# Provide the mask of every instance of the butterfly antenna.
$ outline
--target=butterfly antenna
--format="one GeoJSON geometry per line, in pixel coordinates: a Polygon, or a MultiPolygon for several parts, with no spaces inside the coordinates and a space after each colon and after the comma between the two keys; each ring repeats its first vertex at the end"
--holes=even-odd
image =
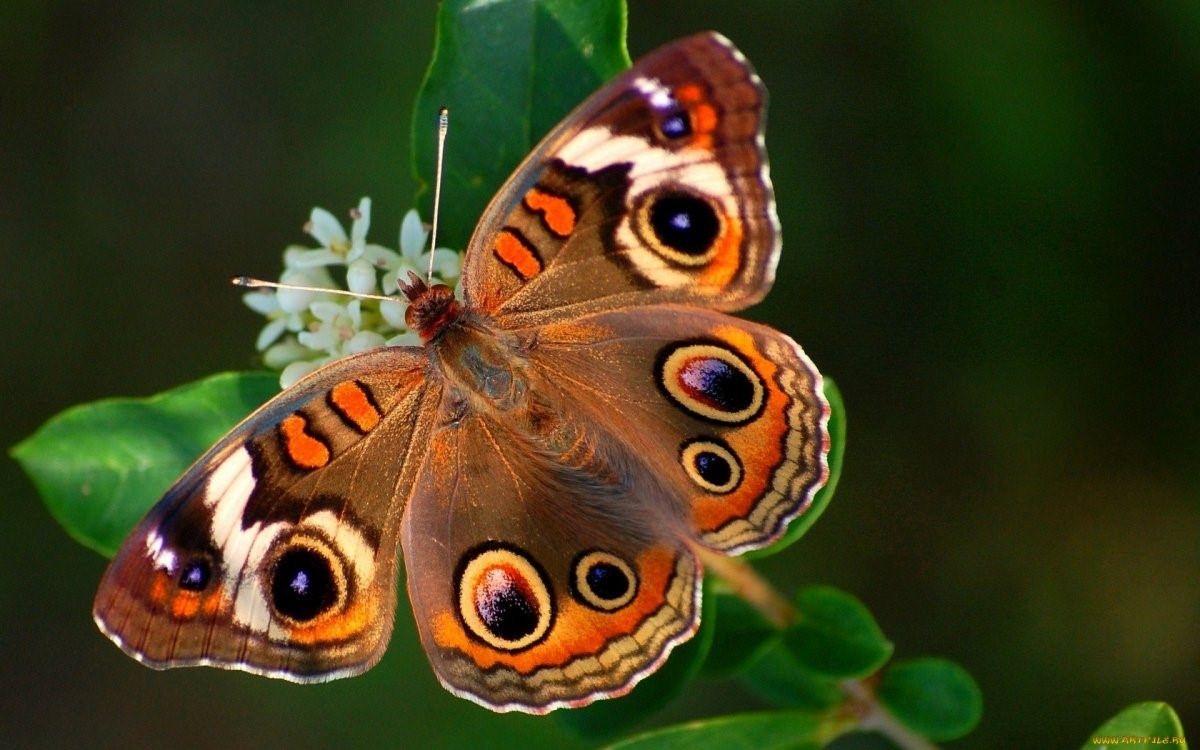
{"type": "MultiPolygon", "coordinates": [[[[436,244],[443,170],[445,141],[448,129],[448,108],[443,106],[439,110],[438,121],[435,187],[427,284],[432,284],[436,244]]],[[[274,282],[243,276],[231,277],[231,283],[235,286],[251,289],[271,288],[334,294],[364,299],[374,299],[382,301],[396,301],[393,297],[355,292],[344,290],[274,282]]],[[[418,284],[421,290],[426,287],[415,274],[411,274],[412,278],[409,284],[418,284]]],[[[404,282],[398,282],[402,290],[411,299],[413,295],[404,290],[404,282]]],[[[413,286],[414,295],[419,287],[413,286]]]]}
{"type": "Polygon", "coordinates": [[[373,299],[383,301],[395,301],[397,298],[385,296],[332,288],[316,287],[267,281],[245,276],[231,277],[231,283],[235,286],[251,289],[258,289],[269,288],[316,292],[347,296],[363,299],[373,299]]]}
{"type": "Polygon", "coordinates": [[[427,282],[432,283],[434,264],[434,254],[437,246],[436,242],[439,219],[440,198],[442,182],[445,142],[448,129],[448,109],[444,106],[439,109],[438,120],[435,183],[435,190],[433,207],[429,264],[427,276],[427,282]]]}

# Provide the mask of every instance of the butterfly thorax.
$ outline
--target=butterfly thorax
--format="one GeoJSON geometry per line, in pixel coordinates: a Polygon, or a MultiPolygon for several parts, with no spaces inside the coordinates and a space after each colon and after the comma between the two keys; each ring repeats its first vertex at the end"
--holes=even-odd
{"type": "Polygon", "coordinates": [[[441,284],[429,286],[415,274],[411,273],[408,282],[399,282],[399,289],[410,303],[405,315],[406,325],[419,334],[424,342],[432,341],[457,320],[461,313],[461,305],[456,301],[452,288],[441,284]]]}
{"type": "Polygon", "coordinates": [[[498,408],[507,412],[521,404],[527,391],[520,343],[512,335],[503,333],[490,324],[483,316],[458,302],[450,288],[444,285],[430,285],[411,272],[409,279],[399,284],[400,290],[409,301],[405,323],[421,336],[444,380],[459,401],[480,400],[485,408],[498,408]]]}
{"type": "Polygon", "coordinates": [[[497,411],[510,412],[526,406],[529,383],[528,358],[518,337],[494,327],[487,319],[467,308],[461,308],[454,322],[444,328],[439,336],[427,346],[447,385],[476,409],[493,412],[497,411]]]}

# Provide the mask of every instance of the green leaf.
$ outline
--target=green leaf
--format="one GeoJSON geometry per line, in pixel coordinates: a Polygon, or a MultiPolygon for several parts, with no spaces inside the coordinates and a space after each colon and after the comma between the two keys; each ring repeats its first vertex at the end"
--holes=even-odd
{"type": "Polygon", "coordinates": [[[437,111],[443,105],[450,109],[451,123],[446,149],[440,235],[449,247],[462,249],[491,196],[546,132],[603,83],[630,65],[625,43],[626,7],[621,0],[446,0],[440,4],[433,58],[418,96],[414,112],[412,143],[414,172],[422,184],[422,216],[430,217],[437,111]]]}
{"type": "Polygon", "coordinates": [[[792,544],[805,534],[821,515],[832,499],[840,478],[846,441],[846,420],[844,404],[840,392],[832,379],[825,377],[823,390],[830,407],[830,414],[828,425],[830,436],[830,450],[828,455],[829,475],[825,485],[818,491],[810,507],[790,524],[786,532],[778,541],[763,549],[746,553],[746,558],[756,558],[770,556],[778,553],[792,544]]]}
{"type": "Polygon", "coordinates": [[[818,676],[804,669],[795,657],[784,645],[781,637],[769,644],[757,658],[750,661],[740,675],[742,683],[752,692],[773,705],[785,707],[819,710],[830,708],[842,702],[845,697],[835,680],[818,676]]]}
{"type": "Polygon", "coordinates": [[[1082,747],[1086,750],[1103,750],[1110,747],[1133,750],[1155,750],[1166,747],[1186,750],[1186,741],[1181,723],[1176,713],[1168,704],[1161,702],[1144,702],[1129,706],[1100,726],[1082,747]],[[1142,738],[1140,742],[1131,738],[1142,738]]]}
{"type": "Polygon", "coordinates": [[[706,677],[719,678],[737,674],[765,652],[779,633],[778,629],[763,617],[759,610],[741,598],[724,591],[716,591],[714,596],[709,600],[705,615],[714,625],[713,643],[703,666],[702,674],[706,677]]]}
{"type": "Polygon", "coordinates": [[[800,591],[795,601],[798,613],[797,622],[784,633],[784,643],[804,669],[824,677],[842,679],[862,677],[878,670],[891,656],[893,647],[883,634],[867,608],[854,597],[831,587],[813,586],[800,591]]]}
{"type": "Polygon", "coordinates": [[[266,373],[223,373],[144,399],[110,399],[73,407],[51,418],[34,434],[13,448],[11,453],[29,475],[53,516],[80,542],[110,557],[131,528],[189,465],[234,424],[278,391],[278,375],[266,373]]]}
{"type": "MultiPolygon", "coordinates": [[[[700,627],[692,638],[672,651],[666,663],[656,672],[643,680],[626,696],[597,702],[577,710],[556,712],[554,716],[565,725],[581,735],[591,737],[610,737],[646,720],[651,714],[664,706],[680,694],[687,685],[698,675],[712,644],[715,620],[702,614],[700,627]]],[[[704,596],[707,601],[711,593],[711,585],[706,578],[704,596]]]]}
{"type": "Polygon", "coordinates": [[[725,750],[760,750],[820,748],[847,729],[845,720],[805,711],[779,711],[735,715],[695,721],[646,733],[611,746],[610,750],[725,750]]]}
{"type": "Polygon", "coordinates": [[[982,693],[972,677],[960,666],[947,660],[938,658],[921,658],[896,663],[887,670],[877,690],[878,698],[894,717],[911,729],[935,741],[953,740],[968,734],[979,723],[982,713],[982,693]]]}

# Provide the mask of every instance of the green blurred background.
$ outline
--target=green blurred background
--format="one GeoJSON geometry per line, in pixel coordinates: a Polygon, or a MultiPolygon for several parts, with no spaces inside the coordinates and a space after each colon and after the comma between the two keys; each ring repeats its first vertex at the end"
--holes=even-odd
{"type": "MultiPolygon", "coordinates": [[[[736,3],[635,2],[630,12],[631,54],[705,27],[726,32],[752,60],[772,93],[768,141],[786,241],[774,294],[750,314],[794,335],[846,395],[850,439],[842,484],[829,511],[802,542],[762,567],[786,591],[808,582],[833,583],[862,597],[904,656],[943,654],[966,665],[985,691],[985,719],[965,747],[1079,747],[1102,720],[1133,700],[1167,699],[1194,730],[1200,713],[1200,261],[1200,5],[1188,0],[1146,3],[736,3]]],[[[257,322],[225,280],[236,272],[272,278],[314,203],[341,213],[365,193],[375,199],[373,238],[390,245],[415,187],[407,165],[410,106],[432,47],[433,3],[9,3],[0,8],[0,316],[14,346],[6,357],[2,445],[9,446],[70,404],[112,395],[146,395],[216,371],[250,367],[257,322]]],[[[497,746],[580,743],[554,719],[494,715],[440,691],[415,640],[406,602],[382,666],[360,678],[312,688],[211,670],[149,671],[124,656],[93,628],[88,609],[104,560],[76,544],[51,519],[14,463],[0,461],[0,743],[7,747],[497,746]]],[[[759,706],[734,683],[700,683],[653,723],[759,706]]]]}

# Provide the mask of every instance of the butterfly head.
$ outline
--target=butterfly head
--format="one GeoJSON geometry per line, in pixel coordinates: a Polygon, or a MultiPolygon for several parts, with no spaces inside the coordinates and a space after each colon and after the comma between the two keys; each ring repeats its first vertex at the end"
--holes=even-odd
{"type": "Polygon", "coordinates": [[[415,273],[410,272],[408,280],[399,283],[399,290],[410,303],[405,315],[407,327],[419,333],[423,341],[427,342],[435,338],[461,315],[461,307],[455,298],[452,288],[442,284],[429,285],[415,273]]]}

